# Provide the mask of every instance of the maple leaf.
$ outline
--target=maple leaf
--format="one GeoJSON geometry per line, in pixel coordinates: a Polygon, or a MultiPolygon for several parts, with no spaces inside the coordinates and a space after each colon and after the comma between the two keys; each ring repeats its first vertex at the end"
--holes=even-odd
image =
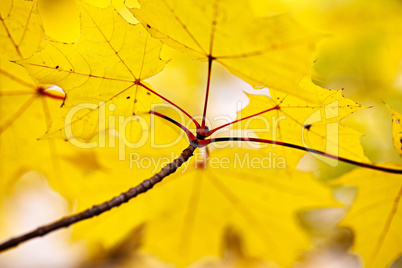
{"type": "MultiPolygon", "coordinates": [[[[250,256],[277,263],[282,266],[290,265],[302,250],[309,247],[308,237],[303,233],[295,220],[295,211],[338,204],[332,198],[331,191],[314,180],[310,174],[297,171],[283,167],[277,167],[275,163],[268,166],[269,161],[285,161],[271,158],[266,150],[249,151],[237,149],[224,148],[213,152],[207,156],[201,152],[195,154],[194,160],[185,165],[181,174],[176,174],[156,187],[150,192],[119,208],[90,221],[78,224],[74,228],[76,238],[84,238],[95,245],[99,243],[104,247],[109,248],[122,239],[136,226],[144,225],[144,233],[140,242],[142,250],[154,254],[164,261],[172,262],[181,267],[185,266],[206,255],[222,256],[221,245],[222,235],[226,228],[234,227],[244,238],[244,252],[250,256]],[[246,165],[263,159],[265,164],[246,165]],[[219,165],[225,162],[226,166],[219,165]]],[[[136,180],[126,178],[134,173],[121,163],[115,161],[107,163],[115,168],[112,172],[119,172],[115,177],[109,172],[107,177],[100,175],[86,177],[79,181],[83,192],[77,193],[78,211],[96,202],[104,200],[109,194],[105,187],[119,191],[132,185],[136,180]],[[107,183],[113,177],[113,186],[107,183]]],[[[137,161],[151,161],[145,150],[136,155],[137,161]]],[[[172,160],[159,158],[167,162],[172,160]]]]}
{"type": "Polygon", "coordinates": [[[58,1],[46,0],[42,0],[38,2],[38,12],[40,16],[47,39],[55,40],[60,42],[71,43],[75,42],[79,38],[80,32],[80,24],[79,11],[76,2],[73,0],[58,1]]]}
{"type": "Polygon", "coordinates": [[[67,155],[72,146],[68,144],[62,144],[52,141],[38,143],[36,138],[42,135],[50,123],[51,114],[61,105],[64,95],[50,89],[46,85],[42,85],[33,80],[22,67],[8,61],[11,60],[19,60],[29,56],[43,46],[44,39],[39,16],[36,10],[36,1],[2,1],[0,7],[0,36],[0,45],[4,56],[0,61],[0,139],[1,155],[0,168],[2,177],[0,181],[2,196],[7,193],[14,182],[24,173],[30,170],[39,170],[50,178],[61,177],[60,171],[59,152],[64,151],[67,155]]]}
{"type": "MultiPolygon", "coordinates": [[[[341,223],[351,228],[355,231],[356,235],[352,250],[360,254],[366,267],[390,266],[401,253],[401,246],[402,242],[401,235],[402,214],[400,209],[402,193],[402,184],[400,176],[364,169],[357,169],[342,176],[335,181],[338,185],[357,188],[357,194],[349,212],[341,223]]],[[[400,153],[400,124],[399,120],[401,115],[386,105],[392,115],[392,124],[394,145],[396,150],[400,153]]],[[[399,168],[402,163],[388,163],[387,166],[395,168],[399,168]]]]}
{"type": "MultiPolygon", "coordinates": [[[[355,242],[351,250],[360,254],[366,267],[385,267],[391,264],[401,253],[402,235],[400,226],[402,225],[401,200],[402,192],[402,184],[400,176],[360,168],[350,172],[339,178],[336,182],[337,184],[357,187],[357,196],[346,217],[341,223],[351,228],[356,233],[355,242]]],[[[387,164],[391,167],[400,167],[400,164],[387,164]]]]}
{"type": "MultiPolygon", "coordinates": [[[[104,126],[97,125],[100,119],[99,110],[102,106],[106,114],[105,119],[110,115],[122,115],[131,116],[149,112],[151,104],[159,102],[159,98],[149,92],[140,81],[149,77],[162,70],[166,62],[159,59],[159,54],[161,43],[149,37],[141,25],[131,25],[127,23],[116,13],[110,8],[102,10],[81,4],[82,13],[81,18],[81,37],[75,44],[48,43],[45,49],[26,60],[20,62],[39,82],[57,84],[66,92],[67,96],[63,106],[47,133],[46,137],[62,137],[68,140],[78,137],[86,141],[94,139],[98,134],[102,135],[110,127],[107,119],[104,126]],[[83,105],[76,114],[72,114],[71,110],[79,104],[83,105]],[[68,134],[64,127],[68,127],[72,129],[68,134]],[[66,123],[67,119],[71,123],[66,123]],[[109,61],[101,60],[104,58],[109,61]]],[[[130,125],[135,129],[135,124],[130,125]]]]}
{"type": "Polygon", "coordinates": [[[132,24],[136,24],[139,23],[138,21],[129,10],[128,8],[135,8],[139,6],[139,4],[137,0],[111,0],[113,1],[107,0],[84,0],[82,1],[93,6],[101,8],[106,8],[112,5],[121,16],[128,22],[132,24]]]}
{"type": "Polygon", "coordinates": [[[316,37],[296,23],[288,13],[275,13],[275,9],[269,16],[258,18],[253,17],[253,12],[247,1],[205,1],[201,2],[193,1],[186,2],[158,0],[160,1],[140,1],[141,8],[131,10],[135,16],[153,36],[166,44],[187,54],[193,58],[204,61],[214,61],[218,62],[235,75],[243,79],[252,85],[263,86],[293,94],[305,98],[309,98],[296,84],[304,75],[310,74],[309,67],[312,62],[311,58],[316,37]],[[290,57],[290,61],[283,59],[290,57]]]}
{"type": "MultiPolygon", "coordinates": [[[[249,95],[250,103],[247,107],[239,112],[239,116],[237,120],[242,120],[239,127],[234,127],[240,129],[255,130],[256,135],[260,138],[270,140],[274,142],[284,142],[296,146],[305,148],[309,148],[342,158],[356,161],[369,163],[370,162],[365,155],[359,140],[362,135],[350,128],[341,125],[340,121],[347,116],[365,107],[342,96],[342,90],[337,91],[318,88],[308,81],[301,81],[301,83],[305,82],[303,87],[308,95],[315,96],[316,101],[321,104],[311,103],[300,98],[282,93],[274,90],[270,90],[271,97],[259,95],[249,95]],[[259,115],[256,117],[252,115],[259,115]]],[[[316,155],[314,156],[324,162],[333,166],[338,166],[338,160],[316,155]]],[[[294,159],[293,164],[296,166],[302,153],[292,152],[292,155],[286,155],[287,160],[294,159]]],[[[282,149],[278,148],[279,153],[282,149]]]]}
{"type": "Polygon", "coordinates": [[[4,53],[11,59],[20,59],[31,55],[42,47],[43,41],[42,29],[41,26],[40,19],[36,10],[36,1],[2,1],[0,8],[1,16],[0,14],[1,28],[1,46],[4,53]]]}

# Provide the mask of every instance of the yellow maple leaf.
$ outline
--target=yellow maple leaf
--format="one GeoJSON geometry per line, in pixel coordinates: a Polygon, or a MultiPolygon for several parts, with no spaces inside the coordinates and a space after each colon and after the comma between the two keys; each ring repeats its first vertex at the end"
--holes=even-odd
{"type": "MultiPolygon", "coordinates": [[[[118,115],[132,118],[121,118],[120,124],[127,124],[126,120],[139,122],[139,118],[134,116],[142,113],[147,114],[151,109],[151,104],[160,103],[159,98],[149,92],[150,85],[145,86],[141,81],[161,71],[166,62],[159,59],[161,43],[151,38],[141,25],[130,25],[111,8],[101,9],[81,4],[81,37],[75,44],[68,44],[48,42],[45,49],[26,60],[19,61],[39,82],[47,84],[51,83],[60,86],[66,92],[67,96],[63,106],[54,120],[46,136],[51,137],[61,137],[67,140],[80,138],[85,141],[93,140],[100,135],[104,135],[109,128],[109,116],[118,115]]],[[[131,127],[141,130],[134,122],[131,127]]],[[[112,129],[117,127],[112,125],[112,129]]]]}
{"type": "MultiPolygon", "coordinates": [[[[60,162],[59,153],[63,151],[68,152],[72,146],[68,144],[51,141],[39,143],[36,139],[41,136],[50,124],[51,114],[61,106],[64,95],[51,90],[46,85],[42,85],[33,80],[22,67],[8,61],[11,60],[19,60],[29,56],[43,46],[44,39],[40,21],[36,8],[36,1],[2,1],[0,7],[0,32],[1,36],[0,40],[3,56],[0,61],[0,155],[1,159],[0,166],[2,177],[0,181],[2,196],[7,193],[12,185],[21,175],[30,170],[38,170],[52,178],[59,178],[63,176],[60,172],[60,162]]],[[[56,180],[52,180],[54,184],[61,183],[56,180]]]]}
{"type": "Polygon", "coordinates": [[[38,12],[41,18],[42,24],[48,39],[52,39],[56,40],[60,42],[72,43],[76,41],[79,37],[80,33],[80,25],[79,12],[75,0],[65,0],[61,1],[55,0],[42,0],[38,2],[38,12]]]}
{"type": "MultiPolygon", "coordinates": [[[[281,266],[290,266],[301,251],[309,247],[309,240],[295,221],[295,211],[338,204],[332,199],[331,191],[315,181],[311,174],[297,171],[287,167],[285,159],[276,158],[266,150],[249,151],[245,150],[225,148],[213,151],[208,157],[201,152],[195,154],[193,161],[186,163],[181,171],[159,185],[145,195],[140,196],[128,204],[87,222],[78,223],[75,227],[75,237],[88,240],[95,246],[98,242],[104,247],[109,248],[122,239],[136,226],[143,225],[144,232],[141,242],[141,250],[154,254],[164,261],[173,262],[181,268],[207,255],[224,256],[221,247],[222,235],[227,228],[232,227],[242,234],[244,241],[244,253],[249,256],[276,263],[281,266]]],[[[80,179],[81,193],[77,192],[78,211],[108,197],[111,186],[116,192],[132,185],[137,179],[127,179],[138,172],[128,169],[121,162],[117,169],[116,162],[107,163],[115,168],[106,177],[99,174],[80,179]],[[114,184],[105,183],[112,180],[114,184]]],[[[149,157],[149,150],[135,150],[133,160],[134,168],[141,163],[145,164],[151,161],[172,161],[163,157],[149,157]]]]}
{"type": "Polygon", "coordinates": [[[263,86],[282,91],[305,98],[310,98],[296,84],[305,75],[310,73],[315,37],[309,32],[304,29],[293,19],[289,13],[274,13],[265,17],[253,17],[252,8],[246,0],[240,1],[191,1],[185,2],[160,0],[158,1],[140,1],[141,8],[131,10],[135,16],[154,37],[198,60],[218,62],[235,75],[256,86],[263,86]],[[292,60],[283,60],[287,58],[292,60]]]}
{"type": "Polygon", "coordinates": [[[41,49],[44,41],[43,38],[40,19],[36,10],[36,1],[2,1],[0,5],[0,20],[1,24],[0,33],[1,38],[0,41],[3,53],[6,53],[8,59],[21,59],[29,56],[41,49]]]}
{"type": "MultiPolygon", "coordinates": [[[[357,193],[355,201],[352,205],[349,212],[346,217],[341,223],[351,228],[355,233],[355,242],[351,250],[360,254],[366,267],[387,267],[402,253],[401,249],[402,225],[401,201],[402,193],[402,184],[400,175],[392,175],[371,170],[359,168],[348,173],[341,177],[337,182],[342,185],[357,186],[357,193]]],[[[390,167],[400,168],[401,164],[389,164],[390,167]]]]}
{"type": "MultiPolygon", "coordinates": [[[[319,104],[311,103],[300,98],[272,90],[270,92],[271,97],[260,95],[249,95],[251,101],[247,107],[239,112],[239,119],[244,118],[248,119],[239,122],[239,126],[234,126],[234,128],[249,130],[253,130],[258,137],[280,143],[283,142],[296,146],[317,150],[338,157],[356,161],[369,163],[370,162],[366,157],[359,140],[362,135],[350,128],[345,127],[339,122],[345,117],[365,107],[347,98],[343,97],[342,90],[329,90],[317,87],[309,81],[305,81],[304,86],[305,92],[316,99],[319,104]],[[255,118],[254,114],[259,114],[255,118]]],[[[338,160],[318,155],[313,155],[322,161],[332,166],[338,166],[338,160]]],[[[285,157],[294,159],[293,165],[297,165],[303,152],[293,152],[285,157]]],[[[281,153],[282,148],[277,148],[278,153],[281,153]]]]}

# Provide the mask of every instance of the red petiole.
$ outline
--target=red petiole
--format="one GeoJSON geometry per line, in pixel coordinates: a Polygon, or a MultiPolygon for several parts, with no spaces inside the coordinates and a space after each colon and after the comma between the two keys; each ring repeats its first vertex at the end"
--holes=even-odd
{"type": "Polygon", "coordinates": [[[210,136],[218,130],[225,127],[244,120],[257,116],[270,111],[279,109],[279,105],[277,105],[271,108],[260,112],[243,118],[239,119],[236,120],[226,124],[222,125],[211,130],[206,132],[206,137],[210,136]]]}
{"type": "Polygon", "coordinates": [[[196,126],[198,128],[200,128],[200,124],[188,113],[183,109],[168,99],[164,97],[150,88],[145,85],[139,81],[137,81],[136,84],[146,89],[150,92],[164,100],[178,109],[182,112],[188,117],[189,117],[196,126]]]}
{"type": "Polygon", "coordinates": [[[209,92],[211,79],[212,63],[214,59],[212,56],[209,56],[208,59],[208,70],[207,85],[205,98],[204,103],[204,107],[203,114],[202,118],[201,129],[205,129],[205,123],[207,107],[209,92]]]}
{"type": "Polygon", "coordinates": [[[183,130],[187,135],[190,141],[198,139],[196,137],[196,136],[191,133],[191,131],[186,128],[186,127],[175,120],[167,116],[160,113],[154,111],[150,111],[150,113],[162,118],[174,124],[183,130]]]}

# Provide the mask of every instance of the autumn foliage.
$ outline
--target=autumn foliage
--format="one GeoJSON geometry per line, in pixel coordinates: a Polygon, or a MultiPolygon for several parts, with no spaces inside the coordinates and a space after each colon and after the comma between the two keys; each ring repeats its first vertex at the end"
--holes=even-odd
{"type": "MultiPolygon", "coordinates": [[[[340,267],[398,267],[402,257],[402,116],[401,73],[402,45],[402,2],[394,0],[374,1],[218,0],[195,1],[173,0],[107,1],[41,0],[35,1],[3,0],[0,4],[0,178],[0,237],[4,240],[19,233],[7,219],[14,207],[11,201],[21,178],[43,177],[68,203],[72,214],[105,201],[152,176],[176,158],[190,143],[196,148],[194,154],[183,166],[152,189],[117,208],[73,226],[72,241],[85,241],[90,252],[82,265],[101,265],[110,262],[117,267],[174,265],[178,267],[318,267],[335,260],[340,267]]],[[[0,264],[7,266],[7,255],[16,248],[0,254],[0,264]]]]}

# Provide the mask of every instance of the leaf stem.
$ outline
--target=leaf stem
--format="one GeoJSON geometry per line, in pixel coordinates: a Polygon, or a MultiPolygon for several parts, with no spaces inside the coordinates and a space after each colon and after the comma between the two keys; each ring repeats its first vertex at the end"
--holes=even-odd
{"type": "Polygon", "coordinates": [[[200,126],[200,124],[187,112],[179,106],[174,103],[168,99],[164,97],[160,94],[156,92],[150,88],[139,81],[137,81],[136,84],[139,84],[137,85],[141,86],[146,89],[150,92],[164,100],[178,109],[182,112],[188,117],[189,117],[196,126],[196,128],[199,128],[200,126]]]}
{"type": "Polygon", "coordinates": [[[214,59],[212,56],[209,56],[208,59],[208,75],[207,82],[206,93],[204,103],[204,107],[203,114],[202,118],[201,129],[204,129],[205,128],[205,124],[207,108],[208,99],[210,86],[211,79],[212,63],[214,59]]]}
{"type": "Polygon", "coordinates": [[[205,140],[199,140],[197,146],[199,147],[203,147],[215,142],[232,141],[244,141],[264,143],[273,144],[305,151],[313,153],[337,160],[357,166],[381,171],[386,172],[397,174],[402,174],[402,170],[383,167],[361,162],[356,161],[341,157],[330,154],[317,150],[289,143],[278,141],[263,139],[255,138],[233,137],[219,137],[221,138],[216,138],[205,140]]]}
{"type": "Polygon", "coordinates": [[[61,228],[65,228],[80,221],[91,218],[129,201],[131,199],[142,193],[148,192],[152,187],[164,179],[167,176],[173,173],[185,162],[192,156],[195,149],[191,144],[181,153],[181,155],[172,162],[168,164],[157,173],[150,178],[144,181],[138,185],[119,195],[108,201],[98,205],[96,205],[82,212],[66,217],[47,225],[42,226],[32,231],[8,240],[0,244],[0,252],[11,248],[31,239],[42,236],[61,228]]]}
{"type": "Polygon", "coordinates": [[[272,110],[276,110],[279,109],[279,105],[277,105],[273,107],[268,109],[251,115],[243,118],[238,119],[229,123],[222,125],[211,130],[206,133],[206,137],[210,136],[211,135],[215,132],[220,129],[238,122],[244,120],[254,117],[272,110]]]}
{"type": "Polygon", "coordinates": [[[196,136],[192,134],[190,130],[189,130],[184,126],[180,123],[173,119],[167,116],[160,113],[154,111],[150,111],[150,113],[162,118],[174,124],[182,129],[186,133],[189,140],[190,141],[195,140],[196,138],[196,136]]]}

